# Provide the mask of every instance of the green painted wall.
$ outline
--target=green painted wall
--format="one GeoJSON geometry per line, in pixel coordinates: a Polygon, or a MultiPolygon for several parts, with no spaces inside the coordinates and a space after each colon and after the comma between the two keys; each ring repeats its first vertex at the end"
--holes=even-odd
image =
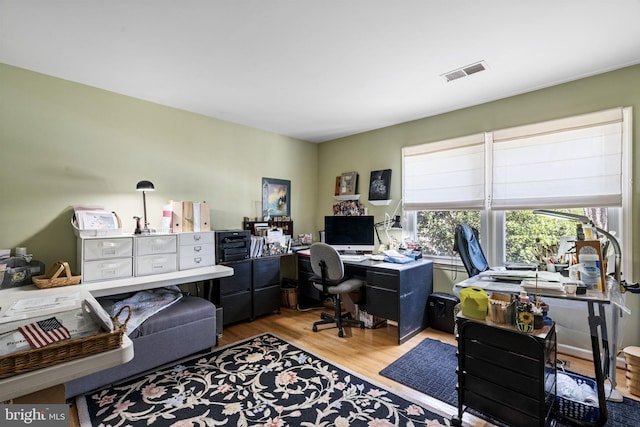
{"type": "MultiPolygon", "coordinates": [[[[524,94],[440,115],[339,139],[319,145],[318,212],[329,212],[333,201],[335,177],[343,172],[356,171],[360,174],[361,200],[378,221],[383,220],[385,212],[392,213],[401,196],[401,147],[408,146],[486,131],[504,128],[623,106],[633,106],[633,165],[633,179],[637,184],[640,174],[640,153],[640,65],[627,68],[524,94]],[[392,168],[392,204],[387,207],[375,207],[366,202],[371,170],[392,168]]],[[[640,295],[628,295],[627,304],[632,309],[632,316],[624,316],[625,332],[624,345],[640,345],[640,295]]],[[[636,249],[633,255],[623,254],[627,261],[632,261],[635,278],[626,278],[631,281],[640,281],[640,251],[635,243],[639,241],[640,225],[640,186],[636,184],[633,191],[633,201],[635,229],[631,237],[636,249]]],[[[437,292],[451,292],[453,284],[466,278],[466,273],[436,270],[434,274],[434,287],[437,292]]],[[[319,215],[316,219],[316,227],[322,228],[322,219],[319,215]]]]}
{"type": "Polygon", "coordinates": [[[211,211],[213,229],[239,229],[244,216],[255,216],[255,202],[261,200],[262,177],[291,180],[291,206],[295,233],[313,232],[317,197],[318,145],[147,102],[0,64],[0,219],[0,248],[24,246],[47,266],[61,258],[76,264],[76,242],[70,221],[73,205],[100,205],[117,212],[122,219],[124,232],[131,233],[135,227],[134,215],[142,216],[142,196],[134,190],[138,180],[147,179],[154,183],[156,191],[147,195],[148,215],[152,228],[161,226],[162,206],[168,199],[208,201],[211,211]]]}
{"type": "MultiPolygon", "coordinates": [[[[159,226],[162,206],[166,200],[207,200],[211,207],[213,229],[240,228],[243,217],[255,215],[255,202],[261,200],[260,187],[262,177],[292,180],[292,214],[296,233],[310,232],[316,237],[324,216],[331,213],[336,175],[358,170],[363,202],[378,221],[395,209],[401,194],[401,147],[473,133],[621,106],[634,106],[634,165],[640,164],[638,141],[640,117],[640,65],[477,106],[332,141],[318,145],[170,108],[0,64],[0,220],[0,248],[23,246],[48,265],[58,259],[70,260],[75,267],[75,238],[70,224],[71,206],[79,204],[101,205],[118,213],[122,219],[125,232],[133,232],[133,216],[142,214],[141,195],[135,191],[135,184],[142,179],[152,180],[157,190],[148,196],[149,218],[153,226],[159,226]],[[371,170],[392,168],[392,204],[376,208],[366,202],[371,170]]],[[[631,295],[626,301],[633,314],[624,318],[625,331],[623,345],[640,345],[640,296],[631,295]]],[[[464,278],[464,274],[438,270],[434,274],[435,291],[450,292],[452,284],[464,278]]],[[[640,197],[637,184],[634,190],[634,223],[638,225],[640,197]]],[[[640,251],[635,250],[632,259],[637,282],[640,270],[640,251]]],[[[632,239],[637,243],[640,227],[636,227],[632,239]]],[[[638,181],[638,168],[634,166],[634,180],[638,181]]]]}

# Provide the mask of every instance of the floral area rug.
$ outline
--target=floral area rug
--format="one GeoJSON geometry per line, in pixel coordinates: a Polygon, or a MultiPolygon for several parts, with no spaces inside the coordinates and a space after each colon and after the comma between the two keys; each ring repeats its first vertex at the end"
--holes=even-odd
{"type": "Polygon", "coordinates": [[[384,388],[332,364],[271,334],[264,334],[253,338],[107,388],[79,397],[77,403],[82,426],[218,426],[256,426],[273,427],[296,426],[365,426],[376,427],[399,426],[449,426],[449,421],[418,404],[408,401],[384,388]]]}

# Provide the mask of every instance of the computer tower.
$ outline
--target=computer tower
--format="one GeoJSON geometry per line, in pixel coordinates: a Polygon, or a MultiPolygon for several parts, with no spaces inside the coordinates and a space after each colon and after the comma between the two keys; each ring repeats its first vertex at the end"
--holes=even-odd
{"type": "Polygon", "coordinates": [[[454,310],[455,305],[459,303],[459,299],[454,295],[443,293],[434,293],[428,296],[427,305],[429,326],[435,329],[454,334],[455,319],[454,310]]]}

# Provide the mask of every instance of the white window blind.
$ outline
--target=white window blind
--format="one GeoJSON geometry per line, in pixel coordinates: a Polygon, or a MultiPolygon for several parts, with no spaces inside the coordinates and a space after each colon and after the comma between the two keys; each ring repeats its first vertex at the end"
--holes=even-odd
{"type": "Polygon", "coordinates": [[[404,209],[413,210],[423,210],[480,209],[484,208],[485,192],[485,157],[484,134],[477,134],[449,140],[412,146],[403,148],[403,197],[404,209]]]}
{"type": "Polygon", "coordinates": [[[493,209],[545,208],[596,206],[622,206],[622,109],[613,109],[594,113],[546,122],[500,130],[493,132],[491,191],[491,205],[493,209]]]}

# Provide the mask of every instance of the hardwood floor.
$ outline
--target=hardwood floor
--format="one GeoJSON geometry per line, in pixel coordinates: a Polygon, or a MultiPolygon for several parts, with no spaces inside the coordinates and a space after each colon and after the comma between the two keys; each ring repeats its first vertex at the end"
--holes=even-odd
{"type": "MultiPolygon", "coordinates": [[[[384,386],[410,400],[425,404],[440,413],[451,415],[456,413],[456,409],[379,375],[378,372],[393,362],[424,339],[429,338],[437,339],[456,346],[454,335],[428,328],[401,345],[397,345],[397,328],[392,325],[371,329],[345,328],[345,337],[339,339],[336,328],[321,329],[316,333],[312,332],[311,325],[320,317],[320,310],[300,311],[282,308],[282,313],[264,316],[252,322],[244,322],[225,327],[218,347],[229,345],[241,340],[266,332],[270,332],[291,343],[384,386]]],[[[559,357],[570,362],[570,369],[593,377],[593,366],[591,361],[558,354],[559,357]]],[[[618,389],[624,396],[639,400],[637,396],[628,393],[623,370],[619,369],[617,375],[618,389]]],[[[465,414],[465,425],[480,427],[491,425],[481,420],[465,414]]],[[[72,427],[79,426],[74,408],[72,408],[72,427]]]]}

